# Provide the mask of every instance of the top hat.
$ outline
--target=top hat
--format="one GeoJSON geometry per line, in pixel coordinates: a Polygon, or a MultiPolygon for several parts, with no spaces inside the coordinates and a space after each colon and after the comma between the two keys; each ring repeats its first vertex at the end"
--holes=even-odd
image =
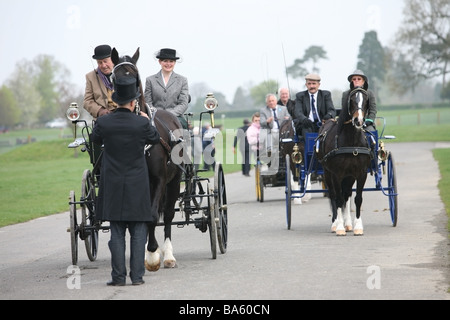
{"type": "Polygon", "coordinates": [[[104,59],[111,56],[111,47],[108,45],[100,45],[96,47],[94,51],[94,55],[92,57],[93,59],[100,60],[104,59]]]}
{"type": "Polygon", "coordinates": [[[117,78],[114,84],[114,91],[112,95],[112,100],[119,105],[124,105],[140,97],[140,93],[137,86],[137,80],[135,77],[131,77],[127,76],[128,77],[123,77],[117,78]]]}
{"type": "Polygon", "coordinates": [[[177,57],[176,54],[176,50],[168,48],[164,48],[157,52],[156,54],[156,58],[162,60],[168,59],[169,60],[177,60],[181,58],[179,57],[177,57]]]}
{"type": "Polygon", "coordinates": [[[306,74],[305,80],[320,81],[321,81],[321,77],[317,74],[308,74],[307,76],[306,74]]]}

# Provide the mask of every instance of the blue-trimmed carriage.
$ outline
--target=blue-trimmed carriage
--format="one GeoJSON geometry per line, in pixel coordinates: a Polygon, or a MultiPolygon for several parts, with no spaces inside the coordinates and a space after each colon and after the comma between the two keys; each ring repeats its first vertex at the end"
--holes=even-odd
{"type": "MultiPolygon", "coordinates": [[[[320,145],[320,139],[318,139],[318,133],[308,133],[305,138],[303,154],[299,156],[298,151],[286,155],[285,158],[286,163],[294,162],[295,169],[290,165],[285,166],[286,173],[285,178],[286,210],[287,229],[291,229],[292,209],[292,199],[302,199],[305,195],[315,193],[328,193],[326,186],[322,179],[324,172],[322,165],[317,156],[320,145]],[[311,177],[317,181],[322,181],[322,188],[318,189],[306,188],[310,182],[311,177]],[[295,186],[290,177],[294,174],[295,186]]],[[[378,116],[377,121],[383,123],[380,136],[377,131],[373,132],[366,132],[367,140],[373,146],[368,148],[372,151],[374,156],[371,162],[371,167],[367,170],[373,174],[375,181],[375,187],[371,188],[364,188],[363,191],[380,191],[389,199],[389,208],[391,220],[394,228],[397,224],[398,211],[397,196],[398,196],[396,178],[394,159],[392,153],[386,150],[382,139],[395,139],[395,136],[385,136],[384,133],[386,123],[384,118],[378,116]]],[[[293,149],[298,150],[298,146],[303,143],[299,141],[298,135],[294,135],[291,139],[283,139],[281,143],[294,143],[296,147],[293,149]]],[[[336,150],[336,153],[343,152],[351,152],[351,150],[336,150]]]]}

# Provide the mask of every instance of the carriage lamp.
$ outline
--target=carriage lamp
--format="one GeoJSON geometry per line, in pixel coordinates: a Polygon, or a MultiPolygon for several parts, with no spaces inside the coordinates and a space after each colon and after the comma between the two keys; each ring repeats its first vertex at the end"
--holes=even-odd
{"type": "Polygon", "coordinates": [[[214,111],[217,107],[218,106],[218,102],[215,98],[213,94],[214,93],[208,93],[205,100],[204,105],[204,106],[208,111],[210,114],[211,121],[211,125],[214,129],[215,126],[214,119],[214,111]]]}
{"type": "Polygon", "coordinates": [[[218,106],[218,102],[215,98],[213,94],[214,93],[208,93],[205,100],[204,105],[204,106],[208,111],[212,111],[216,109],[218,106]]]}
{"type": "Polygon", "coordinates": [[[292,159],[292,161],[296,164],[301,164],[302,162],[302,155],[300,151],[299,152],[299,147],[296,143],[293,148],[292,159]]]}
{"type": "Polygon", "coordinates": [[[381,161],[386,161],[388,157],[388,151],[385,150],[385,146],[383,141],[381,141],[379,142],[378,159],[381,161]]]}
{"type": "Polygon", "coordinates": [[[80,114],[77,103],[76,102],[72,102],[74,103],[71,103],[66,113],[66,117],[71,121],[76,121],[79,119],[80,115],[80,114]]]}

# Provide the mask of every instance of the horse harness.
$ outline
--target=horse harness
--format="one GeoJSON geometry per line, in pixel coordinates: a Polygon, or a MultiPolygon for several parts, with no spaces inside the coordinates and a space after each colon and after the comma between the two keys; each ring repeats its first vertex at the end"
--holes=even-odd
{"type": "MultiPolygon", "coordinates": [[[[155,127],[156,129],[155,122],[156,121],[166,129],[170,138],[170,142],[165,141],[161,136],[160,139],[160,143],[165,151],[166,151],[168,158],[168,163],[170,163],[171,155],[172,148],[171,145],[180,143],[184,140],[181,137],[177,140],[172,130],[170,130],[164,122],[157,118],[156,119],[156,115],[157,109],[153,107],[149,108],[147,104],[147,109],[150,119],[151,125],[155,127]]],[[[149,156],[150,156],[150,150],[152,146],[153,145],[146,145],[144,152],[149,156]]]]}
{"type": "MultiPolygon", "coordinates": [[[[342,154],[351,154],[355,157],[359,155],[369,155],[371,160],[374,158],[373,148],[369,147],[375,145],[375,138],[374,140],[373,135],[370,131],[372,143],[370,145],[365,134],[364,137],[368,147],[338,147],[338,139],[339,135],[335,135],[335,148],[326,154],[322,159],[318,159],[320,163],[324,162],[333,157],[342,154]]],[[[324,141],[327,137],[328,131],[324,130],[323,132],[319,134],[317,138],[315,139],[316,153],[318,153],[319,149],[324,153],[324,141]]]]}

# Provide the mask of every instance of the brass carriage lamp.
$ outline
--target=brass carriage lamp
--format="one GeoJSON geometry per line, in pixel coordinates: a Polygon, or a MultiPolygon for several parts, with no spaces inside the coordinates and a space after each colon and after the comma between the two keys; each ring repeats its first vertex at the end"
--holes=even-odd
{"type": "Polygon", "coordinates": [[[71,103],[66,113],[66,117],[67,117],[69,121],[76,121],[79,119],[80,115],[79,108],[78,110],[78,105],[76,102],[72,102],[74,103],[71,103]]]}
{"type": "Polygon", "coordinates": [[[209,111],[211,118],[211,126],[214,127],[215,127],[214,122],[214,111],[218,106],[218,102],[215,98],[213,93],[208,93],[205,100],[204,105],[205,109],[209,111]]]}

